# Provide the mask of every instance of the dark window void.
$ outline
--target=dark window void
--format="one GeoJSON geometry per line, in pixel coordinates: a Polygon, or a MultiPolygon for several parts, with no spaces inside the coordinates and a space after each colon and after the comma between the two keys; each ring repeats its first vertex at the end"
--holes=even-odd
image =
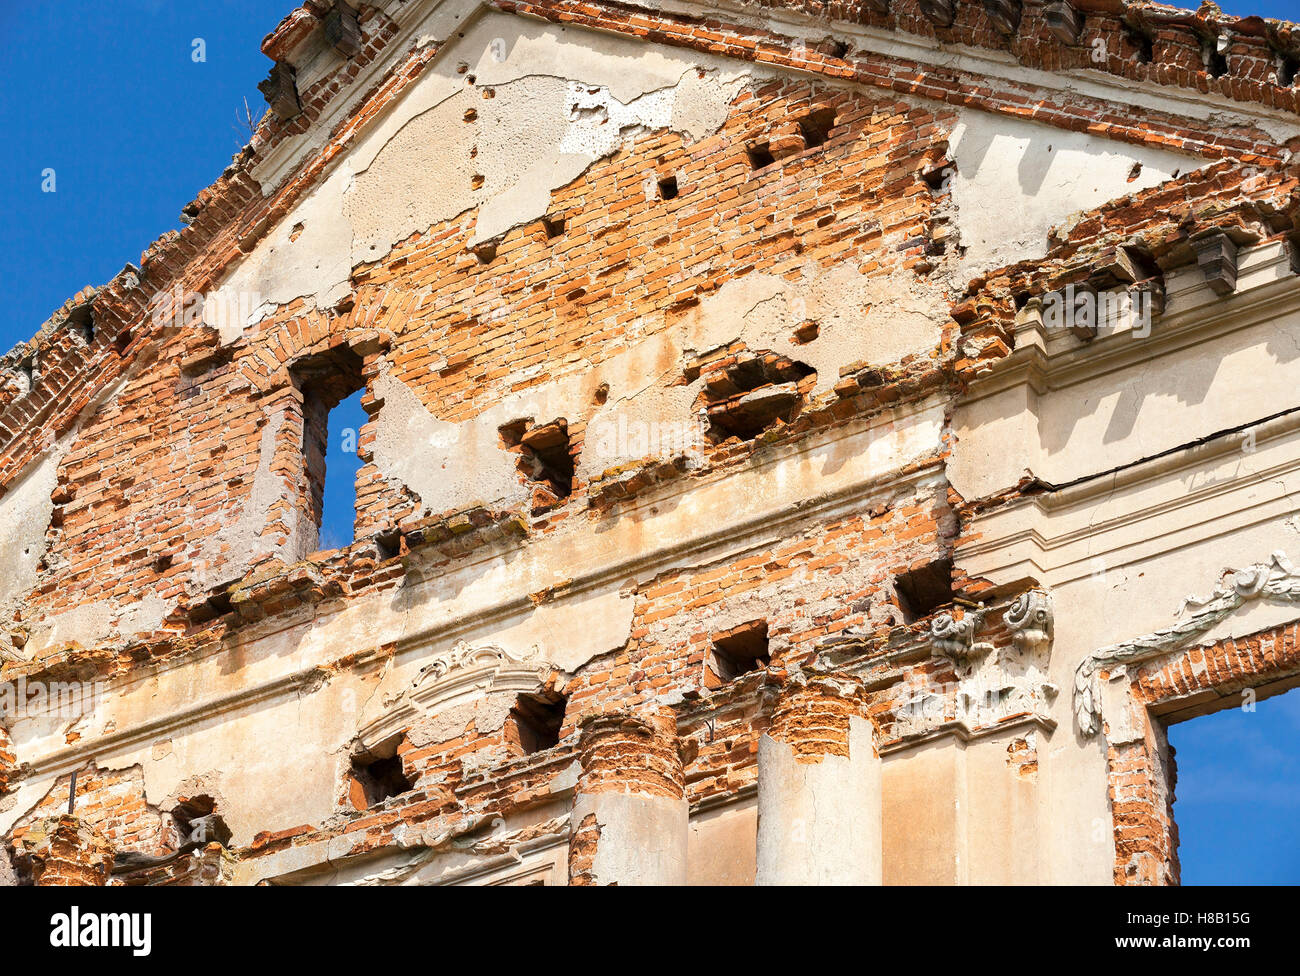
{"type": "Polygon", "coordinates": [[[306,511],[319,530],[318,548],[335,548],[349,544],[354,540],[356,474],[361,464],[356,454],[360,426],[367,420],[359,405],[364,386],[361,357],[346,347],[337,347],[328,352],[304,360],[294,366],[293,377],[303,397],[303,450],[306,478],[306,511]]]}
{"type": "Polygon", "coordinates": [[[765,668],[770,661],[767,623],[763,620],[749,622],[724,633],[713,637],[705,668],[705,686],[709,688],[718,687],[745,674],[765,668]]]}
{"type": "Polygon", "coordinates": [[[1213,77],[1220,77],[1228,73],[1229,66],[1226,55],[1218,48],[1217,39],[1208,41],[1205,46],[1204,59],[1208,73],[1213,77]]]}
{"type": "Polygon", "coordinates": [[[328,440],[320,537],[320,548],[332,549],[348,545],[354,540],[354,529],[356,514],[356,478],[362,464],[357,452],[359,430],[369,419],[360,404],[365,391],[358,391],[342,401],[328,415],[328,440]]]}
{"type": "Polygon", "coordinates": [[[1278,57],[1277,79],[1280,86],[1287,87],[1294,85],[1300,72],[1300,56],[1287,54],[1283,54],[1278,57]]]}
{"type": "Polygon", "coordinates": [[[528,420],[515,421],[500,428],[503,445],[519,454],[518,469],[527,481],[534,485],[533,510],[544,511],[553,507],[572,493],[576,460],[568,432],[567,421],[561,418],[548,423],[531,426],[528,420]]]}
{"type": "Polygon", "coordinates": [[[798,124],[807,148],[815,148],[824,144],[830,139],[830,132],[835,122],[835,114],[833,109],[823,109],[812,113],[799,120],[798,124]]]}
{"type": "Polygon", "coordinates": [[[707,381],[703,396],[709,422],[708,436],[715,443],[721,443],[731,437],[750,440],[779,423],[790,423],[798,413],[805,393],[815,380],[815,373],[810,366],[769,351],[762,351],[713,373],[707,381]]]}
{"type": "Polygon", "coordinates": [[[1234,707],[1169,726],[1168,731],[1169,752],[1167,778],[1174,800],[1172,807],[1177,833],[1181,883],[1185,885],[1294,885],[1300,878],[1300,843],[1296,839],[1294,825],[1300,815],[1300,752],[1293,747],[1300,732],[1300,688],[1259,701],[1250,690],[1233,696],[1234,707]]]}
{"type": "Polygon", "coordinates": [[[92,309],[90,305],[86,304],[75,309],[68,315],[67,324],[69,328],[75,330],[86,344],[93,343],[95,336],[95,327],[92,309]]]}
{"type": "Polygon", "coordinates": [[[677,180],[675,176],[668,176],[658,180],[658,187],[660,197],[665,200],[670,200],[676,198],[679,192],[677,180]]]}
{"type": "Polygon", "coordinates": [[[952,567],[951,560],[936,561],[901,574],[895,580],[895,591],[905,620],[910,623],[928,616],[941,607],[952,603],[951,576],[952,567]]]}
{"type": "Polygon", "coordinates": [[[567,699],[557,693],[519,694],[507,720],[507,734],[508,746],[518,755],[528,755],[552,748],[558,744],[567,706],[567,699]]]}
{"type": "Polygon", "coordinates": [[[563,235],[566,227],[565,217],[558,215],[543,217],[542,223],[547,239],[554,239],[563,235]]]}
{"type": "Polygon", "coordinates": [[[1152,63],[1154,55],[1154,48],[1153,39],[1147,35],[1131,28],[1125,28],[1124,35],[1134,51],[1134,60],[1138,63],[1152,63]]]}
{"type": "Polygon", "coordinates": [[[367,809],[381,803],[390,798],[411,791],[414,787],[406,775],[398,748],[403,738],[399,734],[372,748],[353,754],[351,769],[350,796],[353,806],[360,810],[367,809]]]}
{"type": "Polygon", "coordinates": [[[776,161],[767,142],[748,146],[747,153],[751,170],[759,170],[772,164],[776,161]]]}

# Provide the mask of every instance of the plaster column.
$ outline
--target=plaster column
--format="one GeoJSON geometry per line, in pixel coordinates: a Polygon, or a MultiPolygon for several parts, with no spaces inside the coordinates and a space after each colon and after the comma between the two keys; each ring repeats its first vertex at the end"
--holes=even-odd
{"type": "Polygon", "coordinates": [[[866,716],[862,684],[854,677],[807,676],[795,672],[777,689],[771,728],[760,738],[758,756],[757,885],[880,885],[882,881],[882,774],[873,725],[866,716]]]}
{"type": "Polygon", "coordinates": [[[685,885],[689,813],[674,715],[670,708],[639,713],[612,713],[592,716],[581,722],[579,747],[580,773],[575,791],[570,830],[569,881],[570,885],[685,885]]]}
{"type": "Polygon", "coordinates": [[[30,856],[33,866],[33,878],[36,886],[107,886],[115,855],[108,841],[94,828],[76,816],[66,814],[42,822],[31,838],[30,856]]]}

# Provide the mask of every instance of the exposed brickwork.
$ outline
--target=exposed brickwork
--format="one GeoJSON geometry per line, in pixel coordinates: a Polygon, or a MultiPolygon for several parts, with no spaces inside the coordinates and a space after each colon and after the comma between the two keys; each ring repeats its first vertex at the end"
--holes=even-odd
{"type": "Polygon", "coordinates": [[[589,794],[610,792],[661,796],[677,799],[684,795],[684,785],[675,714],[669,709],[628,713],[619,712],[591,715],[584,719],[580,728],[579,755],[581,770],[577,787],[578,792],[589,794]]]}
{"type": "Polygon", "coordinates": [[[587,814],[576,827],[570,840],[568,859],[568,877],[570,886],[593,886],[597,884],[593,871],[593,865],[600,838],[601,828],[595,814],[587,814]]]}
{"type": "MultiPolygon", "coordinates": [[[[147,802],[144,793],[143,771],[138,767],[122,770],[112,770],[87,767],[78,771],[75,812],[78,822],[93,830],[111,849],[154,854],[166,853],[176,845],[169,818],[147,802]]],[[[28,846],[30,831],[40,829],[39,824],[58,817],[68,807],[70,778],[65,776],[20,823],[11,834],[19,845],[28,846]]]]}
{"type": "Polygon", "coordinates": [[[1007,747],[1007,761],[1016,771],[1021,778],[1030,779],[1035,777],[1039,769],[1037,743],[1037,733],[1032,733],[1016,738],[1007,747]]]}
{"type": "MultiPolygon", "coordinates": [[[[647,495],[750,474],[809,439],[858,431],[891,408],[932,410],[937,435],[866,499],[807,498],[770,524],[618,583],[632,616],[627,640],[565,672],[546,672],[535,693],[560,702],[559,732],[539,748],[513,712],[496,726],[468,712],[403,720],[396,757],[405,789],[377,801],[340,758],[330,816],[257,834],[242,850],[207,847],[129,883],[227,883],[235,864],[342,837],[348,854],[472,835],[497,818],[549,809],[566,790],[649,794],[698,804],[733,798],[754,787],[760,736],[788,743],[802,763],[848,754],[850,717],[868,717],[885,745],[907,736],[896,715],[916,688],[935,694],[945,723],[957,720],[956,665],[930,653],[925,636],[934,606],[914,613],[895,581],[940,564],[951,596],[987,598],[998,588],[951,565],[957,545],[980,540],[979,516],[1044,488],[1028,479],[986,498],[962,499],[947,483],[952,406],[970,383],[1012,352],[1015,317],[1030,298],[1095,277],[1121,247],[1139,249],[1162,273],[1195,262],[1192,236],[1219,228],[1240,244],[1291,242],[1300,210],[1300,178],[1286,148],[1258,127],[1150,110],[860,51],[834,40],[809,45],[760,27],[605,3],[498,0],[496,9],[793,71],[738,88],[716,130],[700,138],[641,128],[551,196],[547,214],[469,250],[474,218],[462,214],[411,234],[378,259],[352,267],[346,296],[327,309],[300,300],[275,309],[231,344],[165,303],[216,286],[316,187],[437,58],[435,44],[406,53],[365,93],[348,87],[396,38],[398,27],[370,6],[361,10],[362,50],[299,93],[300,115],[265,119],[237,162],[185,211],[189,222],[103,288],[82,291],[3,365],[35,364],[31,391],[8,369],[0,389],[0,489],[8,490],[67,432],[37,582],[4,630],[21,649],[35,631],[95,602],[121,636],[45,647],[39,660],[6,662],[4,679],[135,678],[149,668],[223,656],[240,668],[260,637],[290,623],[335,624],[369,600],[481,561],[508,563],[561,528],[609,532],[647,495]],[[848,362],[831,378],[762,342],[731,341],[660,365],[673,386],[704,382],[681,421],[704,414],[707,438],[697,457],[647,457],[582,476],[590,419],[612,391],[591,378],[588,412],[512,418],[500,427],[501,450],[515,453],[523,502],[443,509],[380,470],[375,449],[386,409],[378,379],[398,380],[437,422],[473,422],[507,397],[606,365],[648,337],[693,324],[720,290],[756,274],[789,281],[841,267],[939,291],[934,346],[892,362],[848,362]],[[1053,232],[1046,254],[950,287],[961,238],[944,174],[954,129],[969,110],[1192,156],[1184,175],[1077,215],[1053,232]],[[321,505],[325,413],[351,390],[364,388],[354,545],[313,553],[321,505]],[[250,175],[334,110],[341,120],[268,196],[250,175]],[[739,677],[709,669],[717,641],[760,624],[769,654],[739,677]],[[863,676],[791,678],[831,649],[863,676]],[[673,192],[645,192],[648,179],[673,181],[673,192]],[[556,786],[577,761],[577,786],[556,786]],[[141,603],[164,608],[139,624],[141,603]],[[77,327],[92,312],[93,337],[77,327]]],[[[961,3],[953,27],[936,29],[912,0],[896,0],[888,17],[848,4],[750,3],[848,21],[1007,53],[1032,69],[1086,69],[1296,112],[1297,89],[1276,85],[1269,60],[1280,35],[1235,33],[1222,78],[1202,60],[1201,35],[1220,21],[1129,4],[1152,20],[1152,64],[1113,4],[1092,4],[1077,48],[1052,40],[1033,1],[1010,38],[994,28],[981,4],[961,3]]],[[[1118,883],[1177,881],[1176,835],[1163,733],[1153,727],[1145,741],[1110,747],[1118,883]]],[[[1251,639],[1135,671],[1134,697],[1144,710],[1203,690],[1226,691],[1300,669],[1290,628],[1279,652],[1251,639]]],[[[80,772],[77,815],[110,849],[162,855],[177,850],[176,824],[146,798],[142,770],[91,767],[80,772]]],[[[366,646],[365,624],[353,624],[347,646],[312,659],[302,689],[384,672],[397,659],[394,645],[366,646]]],[[[10,838],[33,857],[43,822],[67,806],[66,776],[19,820],[10,838]]],[[[287,17],[263,48],[282,62],[315,30],[323,6],[311,3],[287,17]]],[[[590,883],[601,826],[591,817],[570,826],[570,883],[590,883]]],[[[1020,781],[1037,781],[1039,733],[1015,736],[1004,757],[1020,781]]],[[[518,600],[539,608],[566,595],[566,582],[540,576],[518,600]]],[[[0,797],[26,774],[0,726],[0,797]]],[[[979,639],[1005,649],[1006,626],[990,618],[979,639]]],[[[800,348],[823,326],[811,317],[794,330],[800,348]]],[[[462,141],[476,152],[480,123],[467,114],[462,141]]]]}
{"type": "Polygon", "coordinates": [[[17,761],[12,740],[6,728],[0,724],[0,798],[7,792],[9,779],[15,768],[17,761]]]}
{"type": "Polygon", "coordinates": [[[827,756],[850,757],[850,719],[864,714],[864,694],[859,682],[843,677],[815,677],[808,679],[787,679],[777,695],[769,736],[790,746],[798,763],[817,763],[827,756]]]}
{"type": "Polygon", "coordinates": [[[114,858],[113,848],[107,840],[89,824],[74,816],[65,814],[42,822],[39,826],[30,855],[33,863],[33,878],[36,886],[106,886],[114,858]]]}

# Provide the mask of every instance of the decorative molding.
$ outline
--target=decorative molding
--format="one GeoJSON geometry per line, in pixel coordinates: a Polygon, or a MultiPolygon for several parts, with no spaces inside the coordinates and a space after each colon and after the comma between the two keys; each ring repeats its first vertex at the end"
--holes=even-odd
{"type": "Polygon", "coordinates": [[[1018,29],[1022,15],[1022,5],[1021,0],[983,0],[983,8],[986,15],[995,28],[1006,37],[1014,36],[1018,29]]]}
{"type": "Polygon", "coordinates": [[[947,612],[936,615],[931,621],[929,638],[934,651],[958,663],[965,662],[977,648],[989,649],[990,645],[975,644],[975,633],[982,625],[984,618],[983,607],[977,610],[969,610],[959,619],[955,619],[952,614],[947,612]]]}
{"type": "Polygon", "coordinates": [[[1054,620],[1050,596],[1045,590],[1038,589],[1027,591],[1019,595],[1005,611],[1003,619],[1011,631],[1014,644],[1022,651],[1036,653],[1047,651],[1049,654],[1054,631],[1054,620]]]}
{"type": "Polygon", "coordinates": [[[1061,43],[1070,46],[1078,44],[1084,25],[1084,16],[1067,0],[1052,0],[1042,11],[1049,32],[1061,43]]]}
{"type": "Polygon", "coordinates": [[[1138,342],[1130,328],[1103,329],[1092,343],[1081,344],[1065,329],[1051,329],[1042,315],[1023,311],[1016,319],[1014,350],[996,363],[989,373],[976,379],[966,402],[970,403],[1027,383],[1040,394],[1098,380],[1098,378],[1154,360],[1191,345],[1202,345],[1218,337],[1261,325],[1270,325],[1300,309],[1300,289],[1297,285],[1291,247],[1279,242],[1239,247],[1237,267],[1243,286],[1225,302],[1209,287],[1202,268],[1194,261],[1165,270],[1164,285],[1168,306],[1148,337],[1138,342]]]}
{"type": "Polygon", "coordinates": [[[361,742],[378,742],[426,717],[460,704],[492,694],[534,692],[540,688],[555,668],[543,658],[539,645],[534,645],[519,658],[496,644],[472,644],[460,639],[450,649],[437,653],[418,672],[405,692],[388,702],[384,713],[359,730],[358,736],[361,742]]]}
{"type": "Polygon", "coordinates": [[[924,684],[895,709],[896,730],[905,739],[928,733],[941,722],[955,720],[971,731],[999,725],[1020,715],[1034,715],[1045,721],[1059,689],[1047,679],[1053,629],[1051,601],[1046,591],[1039,589],[1020,594],[1003,613],[1014,647],[976,641],[976,634],[985,621],[986,608],[968,609],[959,620],[950,613],[935,615],[930,624],[929,642],[933,652],[948,658],[956,664],[956,686],[944,688],[924,684]]]}
{"type": "Polygon", "coordinates": [[[338,53],[345,58],[352,58],[361,51],[363,35],[357,20],[357,12],[343,0],[335,0],[334,6],[326,15],[323,21],[323,26],[326,42],[338,53]]]}
{"type": "Polygon", "coordinates": [[[1082,661],[1076,670],[1074,685],[1074,707],[1080,730],[1086,736],[1093,736],[1101,728],[1099,670],[1120,665],[1143,663],[1182,646],[1191,639],[1207,632],[1247,603],[1261,599],[1300,604],[1300,576],[1284,553],[1276,550],[1268,563],[1257,563],[1242,569],[1224,571],[1215,590],[1206,598],[1187,596],[1178,609],[1179,616],[1189,607],[1195,609],[1191,616],[1167,628],[1127,641],[1101,648],[1082,661]]]}
{"type": "Polygon", "coordinates": [[[485,669],[495,671],[512,664],[523,664],[535,660],[539,654],[539,647],[535,644],[521,657],[515,657],[496,644],[473,645],[461,639],[450,649],[435,655],[418,673],[412,684],[414,690],[431,677],[436,684],[457,671],[479,671],[485,669]]]}
{"type": "Polygon", "coordinates": [[[461,639],[450,649],[436,655],[418,672],[406,694],[406,700],[417,710],[427,714],[444,708],[458,700],[484,693],[506,691],[530,691],[539,686],[552,668],[542,657],[539,645],[534,645],[520,657],[516,657],[498,645],[492,644],[473,645],[461,639]]]}
{"type": "Polygon", "coordinates": [[[288,63],[283,61],[277,61],[271,69],[267,78],[258,84],[258,89],[263,95],[272,111],[280,121],[287,121],[297,116],[301,110],[296,84],[294,68],[288,63]]]}
{"type": "Polygon", "coordinates": [[[1230,295],[1236,290],[1238,278],[1239,246],[1226,232],[1216,230],[1192,240],[1199,266],[1203,272],[1207,283],[1214,292],[1221,297],[1230,295]]]}

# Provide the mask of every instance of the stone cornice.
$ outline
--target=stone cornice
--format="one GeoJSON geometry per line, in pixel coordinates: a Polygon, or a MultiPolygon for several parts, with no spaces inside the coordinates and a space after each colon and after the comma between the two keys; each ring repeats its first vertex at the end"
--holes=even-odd
{"type": "MultiPolygon", "coordinates": [[[[982,539],[960,546],[954,559],[965,568],[1010,579],[1033,578],[1056,587],[1092,574],[1096,558],[1116,564],[1177,548],[1191,538],[1208,538],[1272,520],[1295,511],[1285,485],[1288,477],[1300,477],[1300,457],[1288,451],[1275,463],[1218,482],[1212,479],[1155,503],[1133,508],[1101,521],[1091,518],[1072,528],[1067,518],[1090,508],[1119,491],[1186,481],[1190,474],[1241,454],[1242,435],[1233,431],[1058,490],[1021,497],[995,511],[980,515],[982,539]],[[1178,522],[1179,539],[1147,528],[1141,535],[1141,553],[1111,559],[1108,536],[1141,521],[1153,526],[1159,518],[1181,512],[1178,522]],[[1245,493],[1242,504],[1229,504],[1234,514],[1228,519],[1214,511],[1194,518],[1199,508],[1235,493],[1245,493]],[[996,523],[1004,521],[1015,530],[1002,532],[996,523]],[[1071,555],[1071,549],[1088,550],[1086,555],[1071,555]]],[[[1260,455],[1294,437],[1300,426],[1299,409],[1251,426],[1260,455]]]]}
{"type": "Polygon", "coordinates": [[[1227,112],[1251,118],[1266,129],[1270,123],[1290,129],[1292,136],[1300,131],[1300,123],[1295,114],[1256,103],[1236,100],[1190,88],[1149,83],[1149,92],[1142,83],[1098,69],[1069,69],[1053,72],[1027,67],[1008,51],[965,44],[838,19],[817,17],[788,8],[762,7],[760,16],[754,5],[735,0],[664,0],[646,4],[664,11],[700,16],[741,26],[765,26],[786,31],[790,36],[818,42],[826,36],[828,24],[833,24],[837,39],[855,41],[860,52],[901,58],[940,68],[982,74],[988,77],[1115,102],[1137,108],[1171,110],[1170,102],[1185,109],[1183,114],[1200,119],[1227,112]]]}
{"type": "Polygon", "coordinates": [[[963,402],[971,403],[1026,383],[1039,395],[1095,379],[1192,346],[1300,311],[1300,277],[1295,272],[1295,254],[1289,244],[1274,242],[1241,251],[1239,290],[1229,298],[1221,298],[1205,285],[1204,278],[1194,264],[1170,273],[1167,301],[1171,311],[1155,317],[1150,336],[1139,338],[1130,327],[1120,327],[1085,343],[1064,329],[1050,329],[1039,316],[1021,315],[1016,322],[1015,349],[971,384],[963,402]]]}

